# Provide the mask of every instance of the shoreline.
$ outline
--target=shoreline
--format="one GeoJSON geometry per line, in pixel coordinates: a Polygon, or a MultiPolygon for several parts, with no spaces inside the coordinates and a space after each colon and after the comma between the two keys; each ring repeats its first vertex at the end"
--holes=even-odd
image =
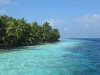
{"type": "Polygon", "coordinates": [[[1,47],[0,45],[0,52],[4,50],[4,52],[7,51],[11,51],[8,49],[12,49],[25,46],[31,46],[42,45],[55,43],[61,41],[59,40],[55,40],[57,41],[49,42],[41,42],[33,43],[21,44],[13,46],[3,46],[1,47]]]}

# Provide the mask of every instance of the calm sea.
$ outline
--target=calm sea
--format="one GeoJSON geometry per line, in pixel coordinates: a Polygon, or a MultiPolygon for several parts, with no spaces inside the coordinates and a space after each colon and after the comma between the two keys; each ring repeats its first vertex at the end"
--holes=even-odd
{"type": "Polygon", "coordinates": [[[0,56],[0,75],[100,75],[100,39],[63,39],[58,42],[55,43],[42,45],[32,46],[19,47],[19,48],[12,49],[12,51],[10,52],[1,53],[0,56]]]}

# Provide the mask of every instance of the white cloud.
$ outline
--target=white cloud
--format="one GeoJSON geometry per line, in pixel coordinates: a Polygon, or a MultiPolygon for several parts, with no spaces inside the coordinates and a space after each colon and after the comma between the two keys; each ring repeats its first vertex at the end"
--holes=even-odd
{"type": "Polygon", "coordinates": [[[63,27],[63,31],[67,32],[68,30],[69,32],[69,29],[65,27],[64,29],[63,27]]]}
{"type": "Polygon", "coordinates": [[[80,23],[87,23],[85,24],[90,23],[96,23],[100,22],[100,15],[96,14],[95,14],[88,16],[89,15],[85,16],[84,16],[74,19],[75,22],[80,23]]]}
{"type": "Polygon", "coordinates": [[[8,11],[4,9],[0,9],[0,13],[4,13],[8,11]]]}
{"type": "Polygon", "coordinates": [[[89,24],[85,24],[85,27],[88,28],[89,26],[89,24]]]}
{"type": "Polygon", "coordinates": [[[81,2],[81,0],[72,0],[72,3],[75,4],[80,4],[81,2]]]}
{"type": "Polygon", "coordinates": [[[93,15],[88,15],[79,17],[75,19],[74,20],[75,25],[76,24],[81,28],[82,32],[87,33],[92,33],[90,32],[95,33],[93,32],[98,33],[100,33],[100,15],[98,14],[91,14],[93,15]]]}
{"type": "Polygon", "coordinates": [[[61,24],[61,21],[60,20],[52,19],[48,19],[43,21],[44,23],[46,21],[50,23],[50,25],[54,25],[52,26],[57,25],[61,24]]]}
{"type": "Polygon", "coordinates": [[[13,0],[0,0],[0,5],[10,4],[12,1],[13,0]]]}

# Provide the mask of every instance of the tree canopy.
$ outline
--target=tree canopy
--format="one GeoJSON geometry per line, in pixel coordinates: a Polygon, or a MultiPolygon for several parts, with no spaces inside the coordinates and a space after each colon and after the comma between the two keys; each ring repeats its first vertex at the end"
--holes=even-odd
{"type": "Polygon", "coordinates": [[[25,18],[17,19],[12,17],[4,16],[0,16],[0,48],[3,47],[10,47],[24,45],[36,44],[40,42],[44,43],[45,42],[53,42],[58,40],[60,36],[59,33],[60,32],[56,29],[53,29],[48,22],[44,22],[43,25],[38,25],[38,23],[36,22],[28,23],[23,19],[25,18]]]}

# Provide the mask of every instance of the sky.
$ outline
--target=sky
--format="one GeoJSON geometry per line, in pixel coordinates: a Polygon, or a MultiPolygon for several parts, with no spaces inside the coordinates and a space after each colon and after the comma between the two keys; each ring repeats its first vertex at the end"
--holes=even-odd
{"type": "Polygon", "coordinates": [[[53,28],[58,28],[62,38],[100,38],[100,0],[0,0],[0,15],[6,15],[11,16],[16,18],[20,18],[24,17],[27,22],[31,22],[36,21],[40,23],[38,24],[41,24],[46,21],[48,21],[53,28]]]}

